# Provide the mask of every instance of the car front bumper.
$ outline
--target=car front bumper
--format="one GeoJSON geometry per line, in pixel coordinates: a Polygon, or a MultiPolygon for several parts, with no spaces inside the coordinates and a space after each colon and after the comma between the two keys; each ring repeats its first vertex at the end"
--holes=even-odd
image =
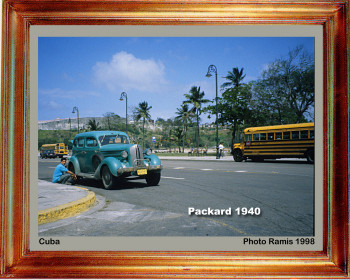
{"type": "Polygon", "coordinates": [[[146,166],[139,166],[127,167],[123,167],[119,168],[117,172],[121,175],[125,173],[129,173],[136,172],[139,170],[141,170],[145,169],[150,172],[155,171],[159,171],[164,167],[161,165],[150,165],[146,166]]]}

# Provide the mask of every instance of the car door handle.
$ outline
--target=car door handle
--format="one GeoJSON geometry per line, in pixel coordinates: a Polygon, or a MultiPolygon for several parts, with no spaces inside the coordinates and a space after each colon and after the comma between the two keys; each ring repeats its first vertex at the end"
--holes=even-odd
{"type": "Polygon", "coordinates": [[[86,154],[86,151],[83,151],[80,153],[85,154],[86,154]]]}

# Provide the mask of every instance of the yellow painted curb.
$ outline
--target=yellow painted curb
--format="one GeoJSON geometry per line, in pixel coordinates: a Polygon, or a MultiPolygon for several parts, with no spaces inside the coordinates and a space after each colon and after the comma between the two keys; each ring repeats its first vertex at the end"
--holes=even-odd
{"type": "Polygon", "coordinates": [[[87,191],[88,195],[81,199],[65,204],[55,207],[39,211],[38,217],[38,221],[39,225],[67,218],[78,215],[80,213],[85,211],[94,204],[96,200],[95,193],[92,192],[84,188],[79,188],[87,191]]]}

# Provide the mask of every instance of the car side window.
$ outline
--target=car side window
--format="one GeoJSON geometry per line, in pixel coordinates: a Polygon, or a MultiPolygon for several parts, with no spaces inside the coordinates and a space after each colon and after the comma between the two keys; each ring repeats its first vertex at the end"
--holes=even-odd
{"type": "Polygon", "coordinates": [[[77,146],[80,148],[84,147],[84,138],[81,138],[77,140],[78,144],[77,146]]]}
{"type": "Polygon", "coordinates": [[[96,147],[97,145],[97,140],[95,138],[91,137],[87,137],[86,140],[86,146],[89,147],[96,147]]]}

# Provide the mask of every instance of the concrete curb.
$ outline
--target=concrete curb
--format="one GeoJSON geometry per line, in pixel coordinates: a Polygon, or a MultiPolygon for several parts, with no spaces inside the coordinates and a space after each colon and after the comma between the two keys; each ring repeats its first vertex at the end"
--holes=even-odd
{"type": "Polygon", "coordinates": [[[39,211],[38,216],[38,221],[39,225],[56,221],[62,219],[68,218],[79,214],[87,210],[94,204],[96,200],[95,193],[88,190],[87,188],[76,187],[87,191],[87,195],[84,197],[78,200],[58,206],[51,208],[39,211]]]}
{"type": "Polygon", "coordinates": [[[160,157],[159,156],[160,160],[165,160],[182,161],[200,161],[221,162],[234,162],[233,158],[231,159],[217,159],[213,157],[214,158],[190,158],[192,157],[187,158],[179,157],[180,158],[172,157],[160,157]]]}

